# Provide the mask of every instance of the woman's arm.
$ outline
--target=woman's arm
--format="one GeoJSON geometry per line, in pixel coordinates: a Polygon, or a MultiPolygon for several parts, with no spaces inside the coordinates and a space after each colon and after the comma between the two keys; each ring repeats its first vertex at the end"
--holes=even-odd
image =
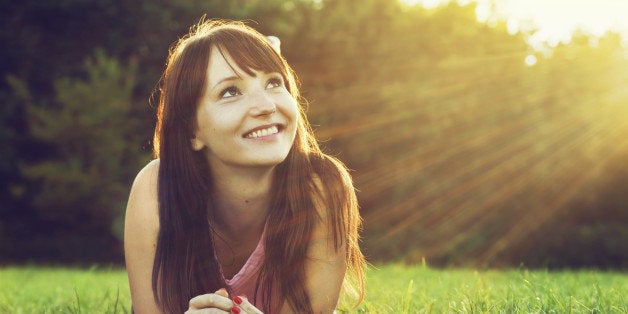
{"type": "Polygon", "coordinates": [[[308,252],[308,258],[305,265],[306,287],[314,313],[331,313],[336,309],[343,282],[347,268],[346,253],[345,254],[346,247],[344,244],[335,249],[331,226],[327,222],[327,217],[323,215],[315,227],[311,243],[308,252]]]}
{"type": "MultiPolygon", "coordinates": [[[[315,194],[314,202],[318,212],[319,218],[315,224],[310,244],[308,249],[307,258],[305,266],[306,288],[312,307],[313,313],[333,313],[337,306],[343,282],[347,269],[345,236],[342,237],[341,245],[336,247],[334,243],[333,231],[333,227],[330,223],[329,215],[329,211],[334,209],[328,208],[327,204],[315,194]]],[[[280,313],[294,313],[288,303],[284,303],[280,313]]],[[[322,192],[322,182],[315,180],[318,189],[322,192]]],[[[319,195],[325,197],[324,192],[319,195]]]]}
{"type": "Polygon", "coordinates": [[[132,303],[134,312],[139,314],[146,313],[162,313],[154,299],[152,288],[152,273],[159,229],[159,222],[157,192],[159,161],[155,159],[142,169],[137,176],[132,186],[127,206],[124,237],[125,257],[130,286],[132,303]]]}

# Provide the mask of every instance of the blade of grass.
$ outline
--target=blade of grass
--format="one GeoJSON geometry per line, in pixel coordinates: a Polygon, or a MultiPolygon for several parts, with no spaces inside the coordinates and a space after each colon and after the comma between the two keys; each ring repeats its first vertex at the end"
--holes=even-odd
{"type": "Polygon", "coordinates": [[[403,306],[402,313],[407,314],[409,310],[411,297],[412,289],[414,280],[410,280],[410,281],[407,288],[406,293],[404,297],[404,302],[403,306]]]}

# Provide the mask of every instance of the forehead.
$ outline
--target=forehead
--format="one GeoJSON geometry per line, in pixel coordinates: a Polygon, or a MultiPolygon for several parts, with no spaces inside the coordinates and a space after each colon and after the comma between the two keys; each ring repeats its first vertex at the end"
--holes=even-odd
{"type": "Polygon", "coordinates": [[[216,47],[211,47],[208,68],[208,77],[210,86],[214,86],[218,82],[225,78],[234,76],[241,77],[245,73],[242,69],[241,70],[228,53],[221,53],[220,49],[216,47]]]}

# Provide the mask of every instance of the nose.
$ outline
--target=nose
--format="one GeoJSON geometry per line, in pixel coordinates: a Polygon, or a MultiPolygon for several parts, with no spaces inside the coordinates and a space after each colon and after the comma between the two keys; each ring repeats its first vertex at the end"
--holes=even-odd
{"type": "Polygon", "coordinates": [[[258,91],[251,96],[251,102],[252,100],[250,111],[251,115],[255,116],[259,116],[270,115],[276,112],[276,105],[273,99],[264,91],[258,91]]]}

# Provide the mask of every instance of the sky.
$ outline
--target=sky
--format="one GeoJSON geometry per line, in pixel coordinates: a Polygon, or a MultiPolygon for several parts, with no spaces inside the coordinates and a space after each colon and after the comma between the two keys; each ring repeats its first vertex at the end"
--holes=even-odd
{"type": "MultiPolygon", "coordinates": [[[[509,31],[513,33],[535,29],[529,40],[532,47],[538,47],[543,44],[553,46],[561,42],[568,43],[574,30],[580,30],[598,36],[610,30],[622,33],[628,47],[628,0],[475,0],[478,4],[476,12],[480,21],[487,22],[496,17],[507,22],[509,31]],[[490,14],[495,11],[495,15],[490,14]]],[[[433,8],[450,0],[401,0],[409,4],[419,4],[429,8],[433,8]]],[[[460,0],[459,3],[464,4],[471,2],[471,0],[460,0]]]]}

